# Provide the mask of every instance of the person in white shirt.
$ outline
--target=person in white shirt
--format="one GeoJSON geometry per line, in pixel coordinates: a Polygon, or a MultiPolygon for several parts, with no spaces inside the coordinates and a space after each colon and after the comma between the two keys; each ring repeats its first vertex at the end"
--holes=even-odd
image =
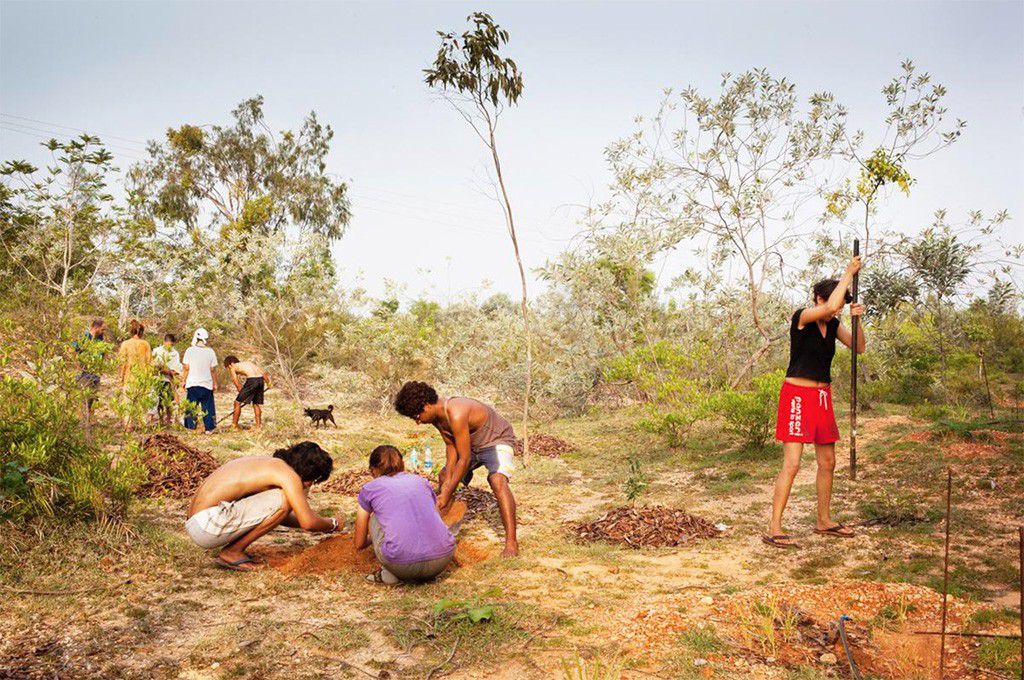
{"type": "MultiPolygon", "coordinates": [[[[216,354],[213,349],[206,345],[210,334],[203,328],[198,328],[193,335],[192,342],[182,358],[183,372],[182,379],[187,401],[199,407],[202,411],[202,432],[209,435],[217,425],[214,396],[217,387],[216,378],[212,370],[218,365],[216,354]]],[[[197,429],[197,420],[193,413],[187,413],[184,419],[184,426],[188,429],[197,429]]]]}
{"type": "Polygon", "coordinates": [[[169,425],[172,417],[173,405],[177,400],[177,393],[175,387],[175,379],[182,374],[183,368],[179,352],[173,347],[176,340],[175,335],[168,333],[164,335],[163,344],[152,351],[153,364],[158,371],[161,380],[157,388],[157,414],[159,422],[165,425],[169,425]]]}

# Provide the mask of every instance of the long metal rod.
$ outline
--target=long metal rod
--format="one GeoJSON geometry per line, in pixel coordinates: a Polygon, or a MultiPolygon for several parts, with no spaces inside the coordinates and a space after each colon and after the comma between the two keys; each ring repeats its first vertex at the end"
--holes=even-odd
{"type": "Polygon", "coordinates": [[[1020,582],[1019,586],[1020,590],[1019,596],[1021,627],[1021,680],[1024,680],[1024,525],[1019,528],[1019,576],[1020,582]]]}
{"type": "MultiPolygon", "coordinates": [[[[855,481],[857,477],[857,363],[858,356],[857,352],[859,324],[860,318],[852,315],[851,320],[852,332],[850,398],[850,478],[855,481]]],[[[858,303],[858,294],[859,272],[853,275],[851,290],[853,304],[858,303]]],[[[860,244],[859,239],[855,239],[853,245],[853,254],[857,257],[860,253],[860,244]]]]}
{"type": "Polygon", "coordinates": [[[945,680],[944,669],[946,638],[948,590],[949,561],[951,504],[952,470],[948,467],[947,476],[945,533],[945,541],[943,567],[943,597],[942,604],[940,653],[939,666],[939,680],[945,680]]]}
{"type": "MultiPolygon", "coordinates": [[[[996,638],[1017,640],[1021,637],[1016,634],[973,633],[971,632],[965,632],[947,631],[945,635],[956,637],[996,638]]],[[[940,631],[914,631],[914,635],[941,635],[940,631]]]]}

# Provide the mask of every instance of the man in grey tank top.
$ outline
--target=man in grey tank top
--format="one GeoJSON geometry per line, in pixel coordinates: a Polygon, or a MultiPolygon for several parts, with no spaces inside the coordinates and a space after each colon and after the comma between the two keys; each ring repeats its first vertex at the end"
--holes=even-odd
{"type": "Polygon", "coordinates": [[[440,472],[437,507],[443,513],[451,503],[459,481],[468,486],[475,468],[484,466],[488,472],[488,481],[496,498],[505,532],[505,547],[501,555],[508,557],[518,555],[516,504],[509,483],[514,467],[515,434],[510,423],[490,406],[473,399],[461,397],[439,397],[435,389],[426,383],[413,381],[404,384],[394,400],[396,411],[422,425],[431,424],[438,430],[446,444],[446,465],[440,472]]]}

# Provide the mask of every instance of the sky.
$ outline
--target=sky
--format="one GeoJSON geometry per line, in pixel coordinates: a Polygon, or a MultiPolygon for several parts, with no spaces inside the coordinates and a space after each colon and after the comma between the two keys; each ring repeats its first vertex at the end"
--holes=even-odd
{"type": "MultiPolygon", "coordinates": [[[[946,208],[955,220],[971,209],[1011,211],[1007,235],[1024,234],[1024,1],[1009,2],[481,2],[265,2],[0,2],[0,6],[0,159],[46,160],[38,144],[45,138],[86,130],[102,137],[123,168],[144,157],[143,143],[180,124],[228,123],[230,111],[243,99],[261,93],[271,129],[297,128],[310,109],[335,130],[328,170],[350,183],[353,218],[334,251],[343,283],[379,295],[396,287],[403,301],[422,295],[444,302],[471,294],[518,293],[518,276],[498,206],[485,192],[488,156],[463,120],[424,86],[422,72],[438,50],[437,30],[463,30],[468,13],[485,9],[512,35],[507,50],[524,73],[525,89],[519,106],[505,114],[498,134],[504,169],[518,221],[524,261],[532,270],[559,254],[579,231],[580,207],[606,198],[610,179],[603,149],[634,129],[634,116],[654,113],[665,88],[693,85],[708,95],[717,92],[722,73],[762,67],[795,83],[801,96],[827,89],[849,108],[851,125],[877,136],[885,110],[881,89],[908,57],[947,87],[950,115],[968,120],[963,140],[911,168],[918,181],[910,196],[892,195],[881,205],[881,221],[911,233],[925,227],[936,209],[946,208]]],[[[685,266],[685,253],[659,263],[659,274],[685,266]]]]}

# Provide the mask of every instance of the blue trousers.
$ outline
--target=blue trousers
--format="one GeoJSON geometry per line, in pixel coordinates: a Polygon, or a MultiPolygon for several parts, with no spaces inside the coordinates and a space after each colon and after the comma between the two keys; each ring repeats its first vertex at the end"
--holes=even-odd
{"type": "MultiPolygon", "coordinates": [[[[192,386],[187,388],[186,393],[186,400],[196,404],[203,410],[204,414],[203,421],[206,431],[211,431],[215,429],[216,425],[216,419],[214,395],[213,391],[207,388],[200,386],[192,386]]],[[[184,419],[184,428],[194,430],[197,426],[197,422],[191,415],[187,415],[184,419]]]]}

